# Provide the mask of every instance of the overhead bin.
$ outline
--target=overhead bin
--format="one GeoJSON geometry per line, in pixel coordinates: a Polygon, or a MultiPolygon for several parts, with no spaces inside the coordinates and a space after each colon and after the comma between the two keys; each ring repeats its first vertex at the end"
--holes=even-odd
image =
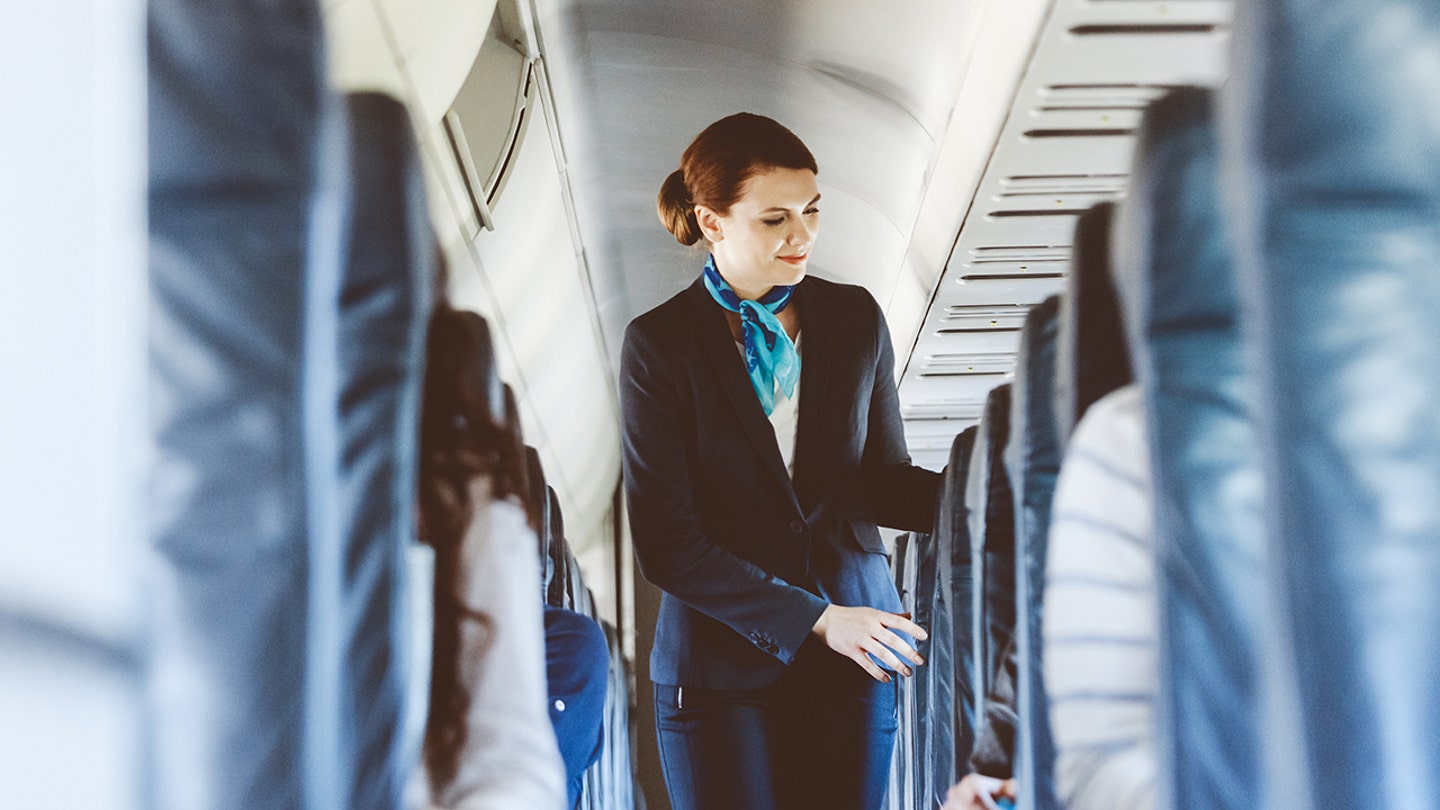
{"type": "Polygon", "coordinates": [[[1237,230],[1240,289],[1246,335],[1253,337],[1262,464],[1271,495],[1265,505],[1272,569],[1268,629],[1273,635],[1265,671],[1267,772],[1263,801],[1288,808],[1424,807],[1440,798],[1440,587],[1440,245],[1436,213],[1440,206],[1440,8],[1427,0],[1377,0],[1343,3],[1269,0],[1239,3],[1233,76],[1223,93],[1222,161],[1237,230]]]}
{"type": "Polygon", "coordinates": [[[1138,146],[1132,191],[1118,215],[1116,255],[1151,444],[1160,618],[1159,676],[1162,682],[1158,758],[1164,765],[1156,799],[1164,806],[1179,808],[1254,808],[1261,747],[1267,735],[1256,688],[1264,589],[1263,485],[1253,412],[1255,382],[1241,331],[1240,297],[1221,188],[1211,92],[1184,87],[1150,105],[1138,146]]]}

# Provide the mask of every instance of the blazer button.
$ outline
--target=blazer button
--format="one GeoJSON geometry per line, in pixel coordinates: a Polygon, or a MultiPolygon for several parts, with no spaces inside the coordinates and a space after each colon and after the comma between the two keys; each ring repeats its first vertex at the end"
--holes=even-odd
{"type": "Polygon", "coordinates": [[[789,524],[789,528],[792,533],[798,535],[803,533],[805,529],[805,524],[799,520],[792,520],[789,524]]]}

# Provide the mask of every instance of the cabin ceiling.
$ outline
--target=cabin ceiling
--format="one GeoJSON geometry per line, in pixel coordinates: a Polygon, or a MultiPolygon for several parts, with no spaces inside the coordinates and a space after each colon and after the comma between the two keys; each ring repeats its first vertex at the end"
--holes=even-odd
{"type": "Polygon", "coordinates": [[[932,469],[944,466],[952,436],[977,419],[986,392],[1012,373],[1019,326],[1028,307],[1062,288],[1075,216],[1094,202],[1120,196],[1127,184],[1134,129],[1144,103],[1176,84],[1215,84],[1223,77],[1231,2],[1225,0],[983,0],[892,3],[834,0],[652,3],[633,0],[535,0],[534,7],[552,84],[599,316],[612,361],[627,321],[685,287],[700,264],[696,252],[676,244],[655,218],[654,196],[690,139],[713,120],[741,109],[773,116],[811,145],[821,169],[822,231],[810,265],[815,275],[866,285],[887,310],[904,369],[899,388],[913,456],[932,469]]]}
{"type": "Polygon", "coordinates": [[[988,391],[1012,377],[1021,326],[1029,307],[1062,290],[1069,266],[1073,231],[1078,215],[1095,203],[1121,197],[1128,185],[1136,132],[1145,104],[1177,85],[1217,86],[1225,76],[1232,4],[1229,0],[1059,0],[1048,16],[1029,65],[928,310],[899,387],[911,454],[919,463],[937,470],[945,465],[954,434],[978,420],[988,391]]]}
{"type": "Polygon", "coordinates": [[[1003,116],[980,128],[981,149],[957,143],[956,104],[976,82],[969,69],[985,43],[978,34],[1010,41],[990,81],[989,107],[1007,108],[1046,4],[1045,0],[930,0],[925,2],[877,3],[860,0],[775,0],[640,2],[633,0],[535,0],[534,7],[557,112],[602,327],[613,360],[627,321],[688,285],[702,262],[696,249],[680,247],[656,220],[655,195],[692,138],[714,120],[742,109],[771,116],[796,132],[818,157],[823,227],[811,260],[811,272],[826,278],[865,284],[888,310],[900,345],[910,344],[1003,116]],[[969,177],[929,191],[947,146],[980,155],[969,177]]]}

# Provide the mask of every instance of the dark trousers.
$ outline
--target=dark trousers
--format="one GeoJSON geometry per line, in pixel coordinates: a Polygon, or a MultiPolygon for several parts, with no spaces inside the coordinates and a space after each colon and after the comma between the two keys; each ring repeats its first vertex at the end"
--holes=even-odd
{"type": "Polygon", "coordinates": [[[896,727],[896,684],[876,682],[853,662],[833,652],[812,637],[777,682],[757,690],[712,690],[655,685],[657,735],[666,783],[674,810],[877,810],[884,800],[896,727]]]}

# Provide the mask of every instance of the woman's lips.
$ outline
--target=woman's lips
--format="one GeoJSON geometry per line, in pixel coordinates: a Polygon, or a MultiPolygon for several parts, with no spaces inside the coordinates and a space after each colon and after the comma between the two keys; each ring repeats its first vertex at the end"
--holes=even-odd
{"type": "Polygon", "coordinates": [[[800,254],[796,256],[779,256],[780,261],[784,261],[793,265],[799,265],[805,262],[808,257],[808,253],[804,254],[800,254]]]}

